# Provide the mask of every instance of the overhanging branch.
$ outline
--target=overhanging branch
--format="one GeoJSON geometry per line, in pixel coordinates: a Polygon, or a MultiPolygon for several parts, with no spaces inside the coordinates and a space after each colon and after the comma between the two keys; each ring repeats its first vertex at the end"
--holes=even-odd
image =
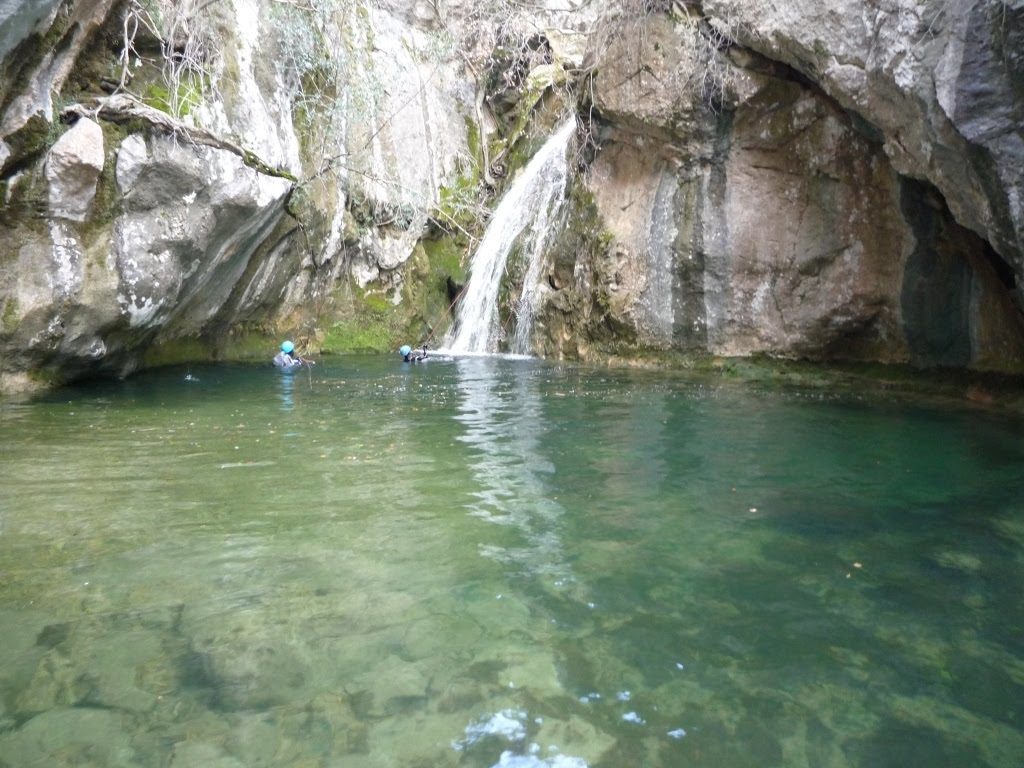
{"type": "Polygon", "coordinates": [[[116,123],[122,123],[139,120],[145,123],[155,130],[183,138],[192,143],[227,151],[239,157],[245,165],[264,175],[285,179],[294,183],[298,179],[286,170],[269,165],[255,153],[240,145],[202,128],[191,126],[168,114],[150,106],[127,94],[117,94],[94,99],[91,107],[81,103],[70,105],[61,111],[61,117],[74,116],[105,120],[116,123]]]}

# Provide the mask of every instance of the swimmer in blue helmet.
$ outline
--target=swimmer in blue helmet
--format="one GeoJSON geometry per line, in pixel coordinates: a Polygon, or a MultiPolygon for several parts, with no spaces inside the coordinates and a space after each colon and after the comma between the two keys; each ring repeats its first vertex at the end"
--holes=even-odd
{"type": "Polygon", "coordinates": [[[302,359],[295,352],[293,341],[287,340],[280,345],[280,350],[273,359],[273,364],[279,368],[289,368],[302,364],[302,359]]]}
{"type": "Polygon", "coordinates": [[[427,358],[427,346],[424,344],[421,351],[414,354],[412,348],[408,345],[404,345],[399,349],[399,353],[403,356],[403,362],[407,362],[416,363],[425,361],[427,358]]]}

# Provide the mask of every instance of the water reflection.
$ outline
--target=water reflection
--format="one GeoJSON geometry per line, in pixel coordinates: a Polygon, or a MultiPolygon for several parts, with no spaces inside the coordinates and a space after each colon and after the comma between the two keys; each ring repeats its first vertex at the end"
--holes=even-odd
{"type": "Polygon", "coordinates": [[[467,430],[458,439],[472,448],[476,456],[469,466],[478,487],[469,506],[471,514],[489,522],[513,529],[518,536],[501,544],[482,544],[481,554],[510,564],[514,564],[531,573],[564,578],[569,575],[561,534],[562,506],[551,498],[548,479],[554,471],[554,465],[544,457],[543,439],[547,428],[535,367],[525,363],[483,358],[459,358],[456,363],[459,403],[455,417],[467,430]]]}
{"type": "Polygon", "coordinates": [[[594,469],[601,480],[599,485],[602,495],[623,512],[630,512],[636,499],[652,499],[660,497],[671,474],[665,455],[666,431],[671,416],[664,392],[652,392],[639,397],[632,393],[622,394],[605,406],[594,426],[600,433],[594,437],[601,449],[594,452],[594,469]]]}
{"type": "Polygon", "coordinates": [[[286,374],[282,373],[278,375],[279,383],[279,394],[281,402],[281,409],[284,411],[291,411],[294,407],[293,393],[295,377],[293,374],[286,374]]]}

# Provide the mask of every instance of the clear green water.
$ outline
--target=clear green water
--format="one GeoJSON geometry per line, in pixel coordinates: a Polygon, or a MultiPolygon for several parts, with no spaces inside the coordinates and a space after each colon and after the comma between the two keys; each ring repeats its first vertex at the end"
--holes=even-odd
{"type": "Polygon", "coordinates": [[[538,363],[472,359],[414,367],[370,357],[341,359],[289,378],[267,368],[217,367],[171,370],[118,383],[67,390],[41,402],[3,405],[0,521],[0,766],[260,766],[600,768],[708,766],[1016,766],[1024,764],[1024,424],[1005,416],[875,400],[696,383],[673,375],[560,369],[538,363]]]}

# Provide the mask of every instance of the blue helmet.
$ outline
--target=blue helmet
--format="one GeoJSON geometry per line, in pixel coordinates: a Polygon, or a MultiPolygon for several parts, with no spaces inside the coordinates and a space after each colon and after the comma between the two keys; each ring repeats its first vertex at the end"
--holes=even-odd
{"type": "Polygon", "coordinates": [[[287,354],[293,353],[294,349],[294,344],[290,341],[284,341],[281,345],[281,351],[287,354]]]}
{"type": "Polygon", "coordinates": [[[410,354],[412,350],[409,345],[404,345],[399,349],[399,353],[404,356],[410,354]]]}

